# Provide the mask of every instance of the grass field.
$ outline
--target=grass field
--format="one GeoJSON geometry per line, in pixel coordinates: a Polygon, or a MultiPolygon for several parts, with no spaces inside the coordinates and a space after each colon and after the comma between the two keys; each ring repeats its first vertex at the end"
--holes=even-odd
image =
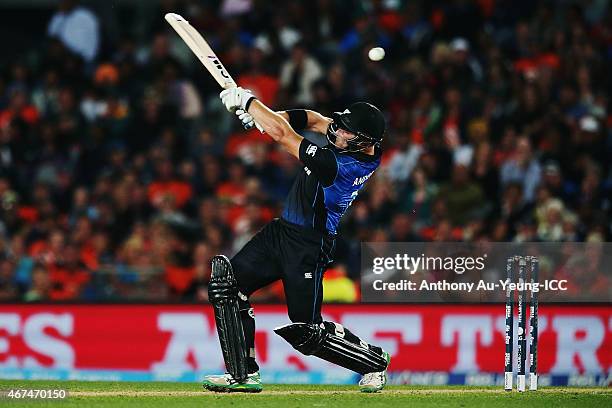
{"type": "Polygon", "coordinates": [[[489,408],[515,406],[523,408],[529,406],[542,408],[547,407],[612,407],[612,388],[558,388],[546,387],[537,392],[513,393],[504,392],[500,387],[451,387],[390,386],[379,394],[361,394],[355,386],[320,385],[268,385],[261,394],[218,394],[202,390],[198,383],[142,383],[108,382],[10,381],[0,380],[0,390],[15,389],[67,389],[69,398],[60,401],[22,400],[16,401],[0,400],[0,405],[27,407],[162,407],[166,408],[201,407],[337,407],[348,408],[365,406],[390,408],[409,407],[484,407],[489,408]]]}

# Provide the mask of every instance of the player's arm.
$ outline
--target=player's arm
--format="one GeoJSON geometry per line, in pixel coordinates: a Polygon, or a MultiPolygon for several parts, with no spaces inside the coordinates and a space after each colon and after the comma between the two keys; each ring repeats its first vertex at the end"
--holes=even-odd
{"type": "Polygon", "coordinates": [[[334,153],[328,148],[320,147],[297,134],[296,130],[301,130],[310,127],[311,130],[319,131],[325,125],[325,129],[320,133],[325,133],[329,124],[324,116],[312,111],[310,115],[304,110],[292,110],[284,112],[273,112],[258,100],[254,100],[248,107],[248,113],[252,115],[255,121],[274,139],[280,143],[312,171],[324,187],[330,186],[335,180],[338,170],[338,164],[334,153]]]}
{"type": "Polygon", "coordinates": [[[297,158],[300,159],[299,150],[300,144],[304,138],[298,134],[290,125],[288,121],[283,115],[273,111],[260,101],[256,99],[249,104],[247,111],[271,138],[280,144],[291,154],[297,158]]]}
{"type": "Polygon", "coordinates": [[[281,111],[277,112],[287,120],[296,131],[308,130],[324,134],[326,133],[330,123],[333,122],[331,118],[326,117],[319,113],[311,110],[299,109],[292,109],[294,110],[281,111]]]}
{"type": "Polygon", "coordinates": [[[240,110],[247,112],[239,116],[244,123],[249,121],[249,114],[254,120],[260,129],[269,135],[274,140],[280,144],[291,154],[299,159],[299,147],[303,137],[296,133],[285,118],[281,115],[273,111],[251,94],[251,92],[240,87],[227,89],[221,92],[220,97],[227,110],[231,112],[236,112],[240,110]]]}
{"type": "Polygon", "coordinates": [[[328,186],[333,183],[338,171],[338,164],[334,153],[329,149],[319,147],[305,139],[296,132],[294,128],[303,128],[309,125],[315,129],[324,129],[321,133],[326,133],[328,124],[324,117],[314,112],[310,115],[302,111],[288,111],[284,114],[275,112],[258,100],[248,91],[238,87],[222,91],[220,95],[223,102],[228,111],[233,112],[239,109],[246,111],[263,131],[280,144],[291,154],[300,160],[314,173],[324,186],[328,186]],[[313,122],[309,124],[309,116],[313,122]],[[294,112],[298,112],[297,117],[294,112]]]}

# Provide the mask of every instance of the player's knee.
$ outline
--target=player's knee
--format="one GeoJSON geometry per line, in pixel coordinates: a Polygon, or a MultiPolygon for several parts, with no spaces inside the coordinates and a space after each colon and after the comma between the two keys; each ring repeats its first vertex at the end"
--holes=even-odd
{"type": "Polygon", "coordinates": [[[217,304],[224,301],[230,300],[234,300],[238,298],[238,289],[236,281],[233,276],[232,266],[227,258],[220,256],[213,257],[212,268],[213,277],[210,282],[208,288],[209,301],[213,304],[217,304]]]}
{"type": "Polygon", "coordinates": [[[211,282],[208,287],[208,291],[209,301],[213,304],[221,302],[225,300],[236,300],[238,293],[238,289],[236,285],[230,282],[211,282]]]}
{"type": "Polygon", "coordinates": [[[289,301],[287,305],[288,315],[289,318],[292,323],[318,324],[322,322],[322,318],[320,314],[313,310],[312,305],[307,305],[304,303],[293,301],[289,301]]]}
{"type": "Polygon", "coordinates": [[[307,322],[295,322],[276,329],[275,332],[280,335],[298,351],[306,355],[311,355],[316,353],[320,348],[322,343],[328,334],[334,334],[341,337],[344,336],[343,326],[332,322],[322,321],[318,323],[307,322]]]}
{"type": "Polygon", "coordinates": [[[286,340],[293,348],[306,355],[311,355],[319,349],[321,342],[324,338],[325,329],[318,324],[293,323],[275,329],[274,331],[286,340]]]}
{"type": "Polygon", "coordinates": [[[312,314],[310,314],[301,310],[291,310],[291,307],[288,311],[288,316],[291,322],[294,323],[305,323],[309,324],[314,323],[320,323],[320,321],[315,321],[317,320],[313,318],[312,314]]]}
{"type": "Polygon", "coordinates": [[[288,311],[288,316],[291,322],[294,323],[308,323],[300,313],[292,312],[293,311],[288,311]]]}

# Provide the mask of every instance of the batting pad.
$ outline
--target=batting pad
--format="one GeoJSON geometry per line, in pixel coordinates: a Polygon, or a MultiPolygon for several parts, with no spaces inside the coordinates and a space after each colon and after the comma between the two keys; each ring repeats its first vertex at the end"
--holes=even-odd
{"type": "Polygon", "coordinates": [[[209,299],[214,308],[214,312],[219,339],[227,371],[238,381],[244,381],[247,377],[247,348],[238,303],[238,288],[229,259],[221,254],[212,258],[212,272],[209,287],[209,299]]]}
{"type": "Polygon", "coordinates": [[[341,331],[336,330],[332,333],[319,325],[303,323],[293,323],[274,329],[275,333],[281,336],[297,350],[306,355],[312,355],[361,374],[384,371],[387,366],[387,360],[380,354],[371,350],[366,343],[356,344],[345,339],[341,331]]]}

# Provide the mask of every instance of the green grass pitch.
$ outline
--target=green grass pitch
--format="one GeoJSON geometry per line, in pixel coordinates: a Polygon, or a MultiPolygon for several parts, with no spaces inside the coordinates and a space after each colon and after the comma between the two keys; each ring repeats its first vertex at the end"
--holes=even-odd
{"type": "Polygon", "coordinates": [[[221,394],[204,391],[198,383],[150,383],[55,381],[16,381],[0,380],[0,390],[15,389],[65,389],[70,394],[66,400],[45,401],[39,400],[9,400],[3,396],[0,405],[20,407],[53,407],[57,408],[80,407],[145,407],[150,408],[215,407],[293,407],[380,407],[388,408],[411,407],[465,407],[469,408],[480,407],[490,408],[515,406],[520,407],[555,407],[612,407],[612,388],[561,388],[545,387],[536,392],[516,393],[504,392],[500,387],[434,386],[389,386],[379,394],[361,394],[355,386],[321,385],[267,385],[261,394],[221,394]]]}

